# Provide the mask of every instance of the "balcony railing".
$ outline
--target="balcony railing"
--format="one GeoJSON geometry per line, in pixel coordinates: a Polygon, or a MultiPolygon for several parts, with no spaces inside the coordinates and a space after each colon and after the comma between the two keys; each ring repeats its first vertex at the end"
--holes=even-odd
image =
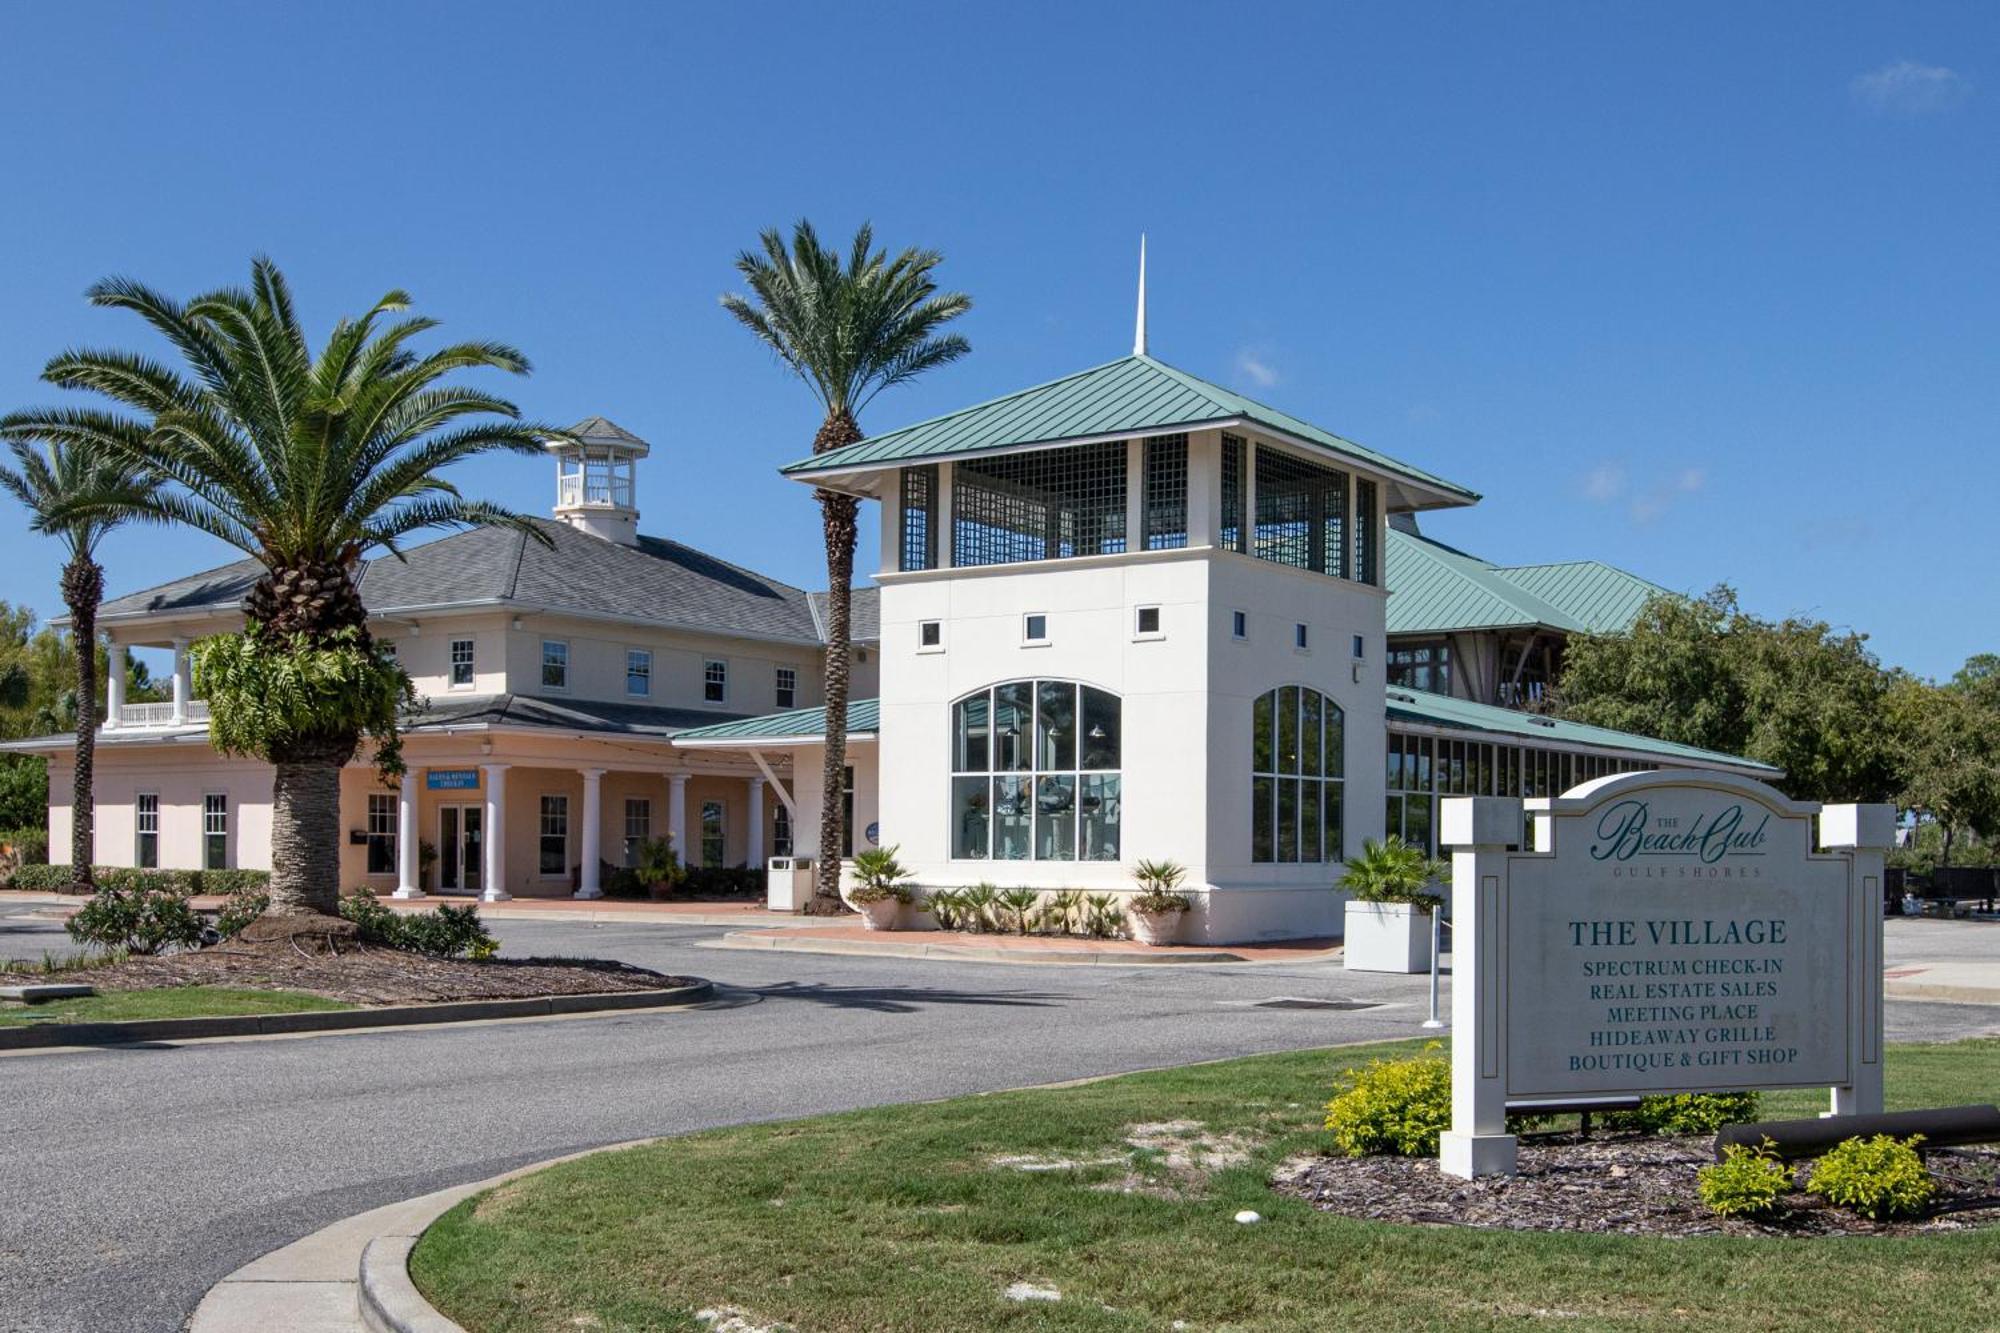
{"type": "MultiPolygon", "coordinates": [[[[174,726],[174,705],[170,702],[126,703],[122,709],[119,729],[174,726]]],[[[187,706],[186,725],[206,723],[210,720],[209,703],[204,700],[190,700],[187,706]]]]}

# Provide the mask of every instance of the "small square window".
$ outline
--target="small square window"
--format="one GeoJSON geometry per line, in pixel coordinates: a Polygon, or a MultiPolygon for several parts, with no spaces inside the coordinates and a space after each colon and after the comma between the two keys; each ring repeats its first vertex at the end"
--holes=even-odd
{"type": "Polygon", "coordinates": [[[1309,650],[1309,632],[1307,624],[1301,622],[1295,624],[1295,650],[1304,651],[1309,650]]]}
{"type": "Polygon", "coordinates": [[[1356,660],[1365,659],[1365,637],[1357,634],[1352,637],[1352,655],[1356,660]]]}
{"type": "Polygon", "coordinates": [[[1043,613],[1031,613],[1024,616],[1024,640],[1030,644],[1048,643],[1047,616],[1043,613]]]}
{"type": "Polygon", "coordinates": [[[942,643],[941,622],[936,620],[919,621],[919,649],[934,649],[941,648],[942,643]]]}
{"type": "Polygon", "coordinates": [[[1242,611],[1235,611],[1231,613],[1232,637],[1239,640],[1247,640],[1247,614],[1242,611]]]}
{"type": "Polygon", "coordinates": [[[1141,635],[1160,635],[1161,615],[1160,607],[1155,606],[1144,606],[1137,609],[1136,624],[1136,632],[1141,635]]]}
{"type": "Polygon", "coordinates": [[[727,697],[727,663],[721,660],[707,660],[704,665],[704,701],[714,703],[726,702],[727,697]]]}

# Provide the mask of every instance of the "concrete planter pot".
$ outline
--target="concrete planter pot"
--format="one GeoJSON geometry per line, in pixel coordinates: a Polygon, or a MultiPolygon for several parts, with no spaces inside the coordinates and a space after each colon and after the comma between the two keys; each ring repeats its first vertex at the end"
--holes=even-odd
{"type": "Polygon", "coordinates": [[[1396,973],[1419,973],[1428,971],[1431,964],[1431,919],[1429,913],[1408,903],[1349,901],[1345,907],[1344,966],[1348,970],[1396,973]]]}
{"type": "Polygon", "coordinates": [[[896,929],[903,904],[894,898],[885,898],[878,900],[854,904],[862,916],[865,929],[872,931],[888,931],[896,929]]]}
{"type": "Polygon", "coordinates": [[[1173,943],[1179,931],[1183,913],[1179,911],[1149,912],[1132,907],[1127,913],[1127,921],[1133,938],[1141,943],[1153,946],[1164,946],[1173,943]]]}

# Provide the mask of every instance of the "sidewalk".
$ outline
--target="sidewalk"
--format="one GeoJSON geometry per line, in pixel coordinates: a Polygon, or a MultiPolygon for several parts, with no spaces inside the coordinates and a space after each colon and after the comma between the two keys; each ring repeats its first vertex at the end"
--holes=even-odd
{"type": "MultiPolygon", "coordinates": [[[[477,906],[481,917],[492,921],[529,920],[674,925],[749,926],[774,929],[809,925],[820,918],[771,912],[759,901],[681,901],[659,902],[631,899],[516,898],[501,902],[486,902],[468,897],[427,896],[404,901],[384,896],[378,900],[397,911],[411,913],[432,910],[441,905],[477,906]]],[[[78,895],[0,891],[0,904],[17,903],[46,908],[33,915],[62,921],[88,900],[78,895]]],[[[199,910],[216,910],[228,901],[222,895],[195,895],[188,900],[199,910]]]]}
{"type": "Polygon", "coordinates": [[[705,947],[1011,963],[1110,965],[1293,963],[1330,961],[1340,955],[1338,940],[1314,939],[1257,944],[1149,946],[1132,940],[921,931],[869,931],[856,920],[804,919],[783,929],[737,929],[705,947]]]}

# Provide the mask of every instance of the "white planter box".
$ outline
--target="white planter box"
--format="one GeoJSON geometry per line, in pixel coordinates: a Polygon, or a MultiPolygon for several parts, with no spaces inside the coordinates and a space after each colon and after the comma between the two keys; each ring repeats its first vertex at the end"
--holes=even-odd
{"type": "Polygon", "coordinates": [[[1431,915],[1409,904],[1350,901],[1345,906],[1344,967],[1349,970],[1397,973],[1427,972],[1431,964],[1431,915]]]}

